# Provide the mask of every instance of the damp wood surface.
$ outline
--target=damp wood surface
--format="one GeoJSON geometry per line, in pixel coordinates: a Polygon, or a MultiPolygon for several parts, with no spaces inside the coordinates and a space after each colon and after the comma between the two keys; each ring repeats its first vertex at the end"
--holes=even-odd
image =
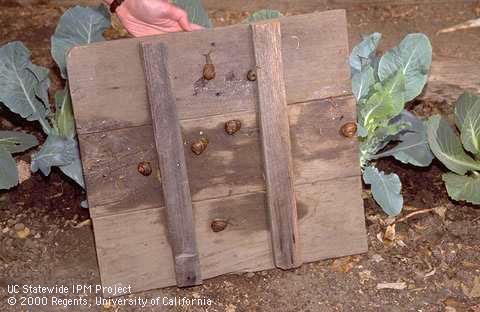
{"type": "MultiPolygon", "coordinates": [[[[192,201],[199,201],[261,191],[265,190],[257,114],[253,113],[238,113],[206,118],[181,121],[188,175],[192,201]],[[205,152],[198,157],[190,151],[190,144],[202,136],[208,137],[209,143],[205,152]],[[242,129],[232,136],[225,133],[224,128],[225,121],[234,119],[242,120],[242,129]]],[[[142,126],[93,134],[79,135],[82,159],[91,214],[95,217],[135,210],[145,210],[164,203],[152,126],[142,126]],[[154,172],[147,177],[140,174],[136,168],[141,161],[149,161],[154,172]]],[[[344,123],[355,120],[355,100],[351,97],[338,98],[295,104],[288,107],[293,164],[294,184],[299,185],[311,183],[321,180],[331,180],[360,174],[356,140],[343,137],[338,130],[344,123]]]]}
{"type": "MultiPolygon", "coordinates": [[[[195,223],[203,279],[234,272],[251,272],[274,268],[267,214],[265,207],[265,194],[261,192],[193,203],[195,223]],[[212,232],[210,225],[215,218],[226,218],[230,223],[224,231],[216,233],[212,232]]],[[[111,286],[121,281],[137,291],[176,285],[171,249],[166,234],[165,210],[159,207],[143,211],[135,211],[93,219],[98,259],[103,286],[111,286]]],[[[365,252],[367,250],[361,188],[351,186],[360,184],[360,177],[356,176],[329,181],[321,181],[296,187],[296,197],[298,205],[298,220],[302,255],[304,262],[310,262],[335,257],[365,252]]]]}
{"type": "MultiPolygon", "coordinates": [[[[128,283],[138,291],[175,285],[175,269],[171,238],[168,229],[167,205],[162,186],[163,181],[157,152],[171,148],[170,143],[156,145],[139,45],[165,44],[171,52],[166,64],[177,111],[192,203],[194,223],[202,279],[233,272],[256,271],[275,267],[272,244],[265,171],[262,156],[261,121],[258,114],[259,82],[246,80],[248,71],[256,69],[255,52],[250,25],[235,26],[188,33],[178,33],[140,39],[121,40],[74,48],[67,57],[70,85],[91,216],[93,221],[98,259],[103,284],[128,283]],[[217,78],[207,82],[201,80],[205,57],[210,51],[217,78]],[[208,146],[201,155],[195,155],[190,149],[191,144],[203,137],[208,137],[208,146]],[[230,136],[225,131],[225,121],[241,120],[241,130],[230,136]],[[136,168],[140,162],[149,162],[153,171],[148,177],[140,174],[136,168]],[[212,221],[221,219],[226,221],[226,228],[219,232],[212,231],[212,221]]],[[[290,140],[291,167],[286,175],[290,176],[297,213],[288,216],[297,226],[296,248],[305,262],[360,253],[367,250],[357,143],[355,139],[343,137],[339,131],[342,125],[355,120],[355,102],[350,93],[350,71],[348,65],[348,44],[345,11],[339,10],[280,19],[282,48],[278,52],[283,63],[283,78],[285,91],[283,119],[285,123],[281,140],[290,140]]]]}
{"type": "MultiPolygon", "coordinates": [[[[177,56],[169,59],[168,65],[180,120],[237,112],[255,111],[256,83],[246,80],[247,72],[255,67],[250,25],[240,24],[232,26],[187,33],[172,33],[149,38],[120,40],[99,43],[73,48],[67,57],[71,93],[74,104],[77,132],[83,134],[152,124],[146,92],[145,79],[139,49],[139,41],[164,42],[172,51],[182,51],[177,56]],[[204,54],[210,53],[216,69],[216,79],[204,84],[200,80],[205,62],[204,54]]],[[[282,31],[282,53],[285,66],[285,79],[287,100],[288,104],[345,95],[350,93],[350,71],[346,62],[349,53],[346,17],[344,10],[330,11],[289,17],[280,19],[282,31]]]]}
{"type": "Polygon", "coordinates": [[[290,130],[284,78],[284,67],[281,48],[282,46],[280,22],[267,22],[262,24],[252,25],[252,38],[255,54],[258,94],[258,110],[263,169],[266,182],[266,202],[269,213],[270,228],[272,240],[274,262],[277,267],[284,269],[291,269],[301,265],[300,245],[297,220],[297,209],[293,181],[294,177],[291,147],[290,130]]]}
{"type": "Polygon", "coordinates": [[[202,281],[196,240],[192,206],[182,135],[178,119],[176,105],[166,64],[168,59],[168,49],[163,43],[157,44],[142,44],[142,52],[147,88],[153,123],[153,131],[162,179],[162,185],[166,208],[168,236],[174,259],[174,268],[177,286],[182,287],[200,285],[202,281]]]}

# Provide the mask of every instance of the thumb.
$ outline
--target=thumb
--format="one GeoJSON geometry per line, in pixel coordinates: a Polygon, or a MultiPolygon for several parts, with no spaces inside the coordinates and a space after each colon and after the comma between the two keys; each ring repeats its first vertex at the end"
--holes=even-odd
{"type": "Polygon", "coordinates": [[[179,8],[174,5],[171,5],[169,12],[170,16],[171,19],[177,21],[181,28],[185,31],[193,31],[192,27],[189,22],[187,13],[183,10],[179,8]]]}

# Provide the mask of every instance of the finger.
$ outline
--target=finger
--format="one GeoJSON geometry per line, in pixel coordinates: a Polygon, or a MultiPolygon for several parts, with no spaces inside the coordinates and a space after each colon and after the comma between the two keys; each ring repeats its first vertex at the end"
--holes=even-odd
{"type": "Polygon", "coordinates": [[[193,30],[191,25],[188,19],[188,17],[187,13],[183,10],[173,5],[171,5],[169,12],[169,17],[173,20],[177,21],[181,28],[185,31],[191,31],[193,30]]]}
{"type": "Polygon", "coordinates": [[[196,30],[200,30],[204,29],[204,27],[200,25],[196,24],[190,23],[190,25],[193,31],[196,30]]]}

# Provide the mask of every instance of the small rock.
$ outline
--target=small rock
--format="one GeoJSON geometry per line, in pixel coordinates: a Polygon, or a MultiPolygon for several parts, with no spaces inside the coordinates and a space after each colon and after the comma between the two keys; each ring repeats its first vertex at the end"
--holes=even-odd
{"type": "Polygon", "coordinates": [[[378,254],[374,254],[372,257],[372,261],[376,262],[377,263],[378,263],[384,260],[382,256],[378,254]]]}
{"type": "Polygon", "coordinates": [[[395,239],[396,233],[395,224],[393,224],[388,226],[387,227],[384,235],[384,239],[391,241],[394,241],[395,239]]]}
{"type": "Polygon", "coordinates": [[[25,229],[25,225],[22,223],[17,223],[16,225],[15,223],[14,230],[17,231],[21,231],[25,229]]]}
{"type": "Polygon", "coordinates": [[[22,230],[16,231],[16,235],[18,238],[23,239],[27,238],[30,234],[30,229],[28,227],[24,227],[24,229],[22,230]]]}
{"type": "Polygon", "coordinates": [[[244,275],[248,278],[253,278],[255,275],[255,273],[251,272],[249,272],[244,275]]]}
{"type": "Polygon", "coordinates": [[[35,240],[36,239],[40,239],[41,237],[40,233],[38,233],[34,235],[35,240]]]}
{"type": "Polygon", "coordinates": [[[14,226],[16,222],[14,219],[8,219],[7,221],[7,225],[10,227],[14,226]]]}
{"type": "Polygon", "coordinates": [[[193,294],[192,292],[192,296],[196,299],[198,299],[202,296],[198,293],[194,292],[193,294]]]}
{"type": "Polygon", "coordinates": [[[20,184],[26,181],[31,178],[31,173],[30,164],[22,160],[20,160],[17,164],[18,175],[19,177],[19,182],[20,184]]]}
{"type": "Polygon", "coordinates": [[[10,230],[10,228],[9,227],[5,227],[2,231],[3,234],[5,234],[9,232],[10,230]]]}

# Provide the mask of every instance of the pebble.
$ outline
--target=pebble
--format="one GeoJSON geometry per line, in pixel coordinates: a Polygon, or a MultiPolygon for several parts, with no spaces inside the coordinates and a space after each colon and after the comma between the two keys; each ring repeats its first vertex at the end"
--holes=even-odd
{"type": "Polygon", "coordinates": [[[40,239],[41,237],[40,233],[36,233],[34,236],[35,239],[40,239]]]}
{"type": "Polygon", "coordinates": [[[9,232],[10,230],[10,228],[9,227],[5,227],[2,231],[3,234],[5,234],[9,232]]]}
{"type": "Polygon", "coordinates": [[[251,272],[249,272],[244,275],[248,278],[253,278],[255,275],[255,273],[251,272]]]}
{"type": "Polygon", "coordinates": [[[21,231],[25,229],[25,225],[22,223],[16,223],[14,227],[15,231],[21,231]]]}
{"type": "Polygon", "coordinates": [[[16,222],[14,219],[8,219],[7,221],[7,225],[10,227],[14,226],[16,222]]]}
{"type": "Polygon", "coordinates": [[[377,263],[378,263],[384,260],[381,256],[382,255],[377,254],[373,254],[375,255],[372,255],[372,260],[377,263]]]}

